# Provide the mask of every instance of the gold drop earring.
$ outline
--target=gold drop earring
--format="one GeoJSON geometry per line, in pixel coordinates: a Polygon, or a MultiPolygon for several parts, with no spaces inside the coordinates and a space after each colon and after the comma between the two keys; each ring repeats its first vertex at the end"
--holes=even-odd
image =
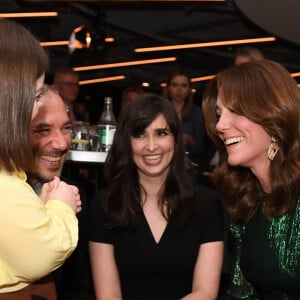
{"type": "Polygon", "coordinates": [[[273,160],[275,157],[279,149],[279,147],[274,137],[271,137],[271,143],[268,149],[267,155],[268,155],[269,160],[273,160]]]}

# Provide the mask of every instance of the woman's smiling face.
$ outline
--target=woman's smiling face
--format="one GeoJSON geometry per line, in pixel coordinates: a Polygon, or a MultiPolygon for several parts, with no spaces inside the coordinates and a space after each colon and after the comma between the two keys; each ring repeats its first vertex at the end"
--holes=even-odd
{"type": "Polygon", "coordinates": [[[163,180],[166,176],[168,172],[170,164],[173,158],[174,154],[175,141],[172,133],[169,128],[168,124],[164,116],[160,113],[153,121],[144,131],[140,133],[136,136],[131,136],[131,146],[132,150],[133,160],[137,167],[138,168],[139,176],[143,176],[156,177],[161,176],[163,180]]]}
{"type": "Polygon", "coordinates": [[[258,168],[269,166],[269,160],[267,156],[267,151],[272,139],[270,136],[261,125],[253,122],[246,117],[241,115],[239,115],[225,107],[222,100],[222,94],[218,96],[216,107],[216,112],[218,120],[216,126],[219,138],[224,142],[228,155],[228,163],[234,166],[238,166],[238,165],[250,168],[254,170],[258,168]]]}

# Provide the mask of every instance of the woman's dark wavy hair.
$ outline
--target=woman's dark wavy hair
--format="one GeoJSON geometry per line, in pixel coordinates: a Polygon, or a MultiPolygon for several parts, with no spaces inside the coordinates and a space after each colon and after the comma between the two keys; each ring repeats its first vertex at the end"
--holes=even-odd
{"type": "Polygon", "coordinates": [[[33,168],[34,162],[32,151],[29,138],[29,128],[33,106],[35,99],[35,94],[36,80],[47,70],[48,64],[48,59],[44,50],[40,45],[39,41],[26,29],[22,26],[12,21],[0,19],[0,118],[1,122],[0,131],[0,136],[1,140],[0,147],[0,168],[4,169],[8,172],[12,172],[16,170],[28,170],[33,168]]]}
{"type": "Polygon", "coordinates": [[[182,139],[181,124],[176,111],[170,101],[160,96],[153,94],[145,94],[140,96],[126,107],[122,112],[119,119],[113,143],[104,166],[105,190],[104,207],[108,216],[107,221],[107,225],[111,227],[134,226],[138,224],[142,204],[141,195],[144,191],[140,184],[136,165],[134,164],[132,156],[131,137],[143,132],[152,122],[157,116],[161,114],[165,117],[175,141],[174,156],[171,162],[169,173],[166,180],[160,203],[160,207],[163,215],[169,222],[179,225],[191,221],[194,210],[193,207],[193,190],[188,176],[185,170],[184,158],[185,156],[182,139]],[[162,209],[166,204],[167,210],[162,209]]]}
{"type": "Polygon", "coordinates": [[[223,162],[217,169],[215,173],[215,182],[230,214],[235,220],[246,221],[250,219],[258,207],[263,190],[257,179],[248,168],[230,166],[227,162],[227,153],[224,145],[217,135],[216,126],[217,122],[216,111],[216,103],[218,95],[221,91],[223,104],[228,108],[262,126],[268,134],[276,139],[280,148],[273,161],[270,161],[270,175],[272,187],[272,191],[265,204],[264,214],[269,220],[273,217],[281,216],[286,213],[293,214],[300,188],[300,133],[300,93],[295,81],[284,67],[277,63],[269,60],[262,60],[257,62],[250,62],[235,66],[220,73],[210,82],[205,91],[203,99],[203,109],[207,131],[211,138],[216,144],[223,162]]]}

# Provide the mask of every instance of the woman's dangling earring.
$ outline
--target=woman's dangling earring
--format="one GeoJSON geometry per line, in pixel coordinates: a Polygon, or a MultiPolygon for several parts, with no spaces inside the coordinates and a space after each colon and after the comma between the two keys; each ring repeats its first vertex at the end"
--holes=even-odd
{"type": "Polygon", "coordinates": [[[268,149],[267,155],[268,155],[269,160],[273,160],[275,157],[279,149],[279,147],[274,137],[271,137],[271,143],[268,149]]]}

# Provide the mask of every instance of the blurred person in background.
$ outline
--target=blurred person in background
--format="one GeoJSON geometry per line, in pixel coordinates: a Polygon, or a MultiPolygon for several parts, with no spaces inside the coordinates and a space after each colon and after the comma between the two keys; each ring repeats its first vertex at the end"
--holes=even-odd
{"type": "Polygon", "coordinates": [[[75,114],[76,120],[81,121],[88,122],[89,124],[90,120],[90,114],[87,100],[83,99],[78,99],[73,102],[73,110],[75,114]]]}
{"type": "MultiPolygon", "coordinates": [[[[80,89],[79,80],[79,76],[77,72],[70,68],[60,68],[54,73],[53,80],[53,88],[55,88],[67,106],[68,113],[69,117],[75,128],[77,127],[74,123],[83,121],[88,123],[89,119],[89,112],[85,100],[78,99],[80,89]]],[[[68,177],[76,182],[79,182],[84,189],[89,198],[92,197],[95,183],[94,182],[93,173],[88,166],[70,166],[68,171],[69,175],[68,177]]]]}
{"type": "Polygon", "coordinates": [[[251,46],[238,47],[235,54],[234,65],[238,65],[247,62],[254,61],[258,61],[264,59],[264,56],[260,50],[255,47],[251,46]]]}
{"type": "Polygon", "coordinates": [[[181,121],[183,132],[183,140],[186,152],[191,161],[197,164],[201,163],[201,157],[204,153],[205,145],[204,141],[205,137],[205,130],[203,116],[201,106],[194,105],[192,89],[190,77],[184,72],[180,70],[177,70],[171,73],[167,81],[167,85],[165,91],[166,98],[170,100],[176,110],[181,121]]]}
{"type": "Polygon", "coordinates": [[[38,40],[27,30],[22,26],[14,22],[3,19],[0,22],[0,40],[5,42],[0,42],[0,117],[1,121],[0,134],[2,142],[0,146],[0,260],[0,300],[30,300],[37,296],[39,299],[56,300],[56,292],[53,279],[49,274],[63,264],[66,259],[73,251],[77,244],[78,236],[78,222],[75,214],[81,210],[81,203],[77,188],[69,185],[55,177],[52,181],[43,185],[40,197],[38,197],[30,185],[26,183],[26,171],[33,171],[37,167],[29,137],[29,131],[30,121],[35,118],[38,113],[42,100],[44,77],[48,66],[48,59],[38,40]]]}
{"type": "Polygon", "coordinates": [[[80,89],[79,82],[79,75],[73,69],[69,68],[60,68],[54,72],[53,79],[53,84],[54,88],[58,91],[61,97],[66,104],[68,108],[69,115],[72,122],[75,122],[80,119],[76,115],[75,106],[74,104],[78,97],[80,89]]]}
{"type": "Polygon", "coordinates": [[[122,93],[121,105],[121,109],[122,109],[134,100],[140,95],[141,95],[145,93],[145,91],[142,87],[135,85],[131,85],[124,89],[122,93]]]}

